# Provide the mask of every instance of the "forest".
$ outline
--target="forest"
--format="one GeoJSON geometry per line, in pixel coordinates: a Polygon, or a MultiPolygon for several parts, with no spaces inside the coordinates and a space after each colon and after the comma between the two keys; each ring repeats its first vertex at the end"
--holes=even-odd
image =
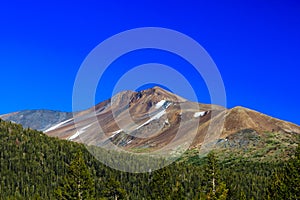
{"type": "MultiPolygon", "coordinates": [[[[230,164],[223,162],[213,151],[204,157],[195,157],[191,159],[181,159],[161,169],[147,173],[135,173],[123,172],[109,168],[93,157],[84,145],[47,136],[41,132],[25,128],[20,125],[0,120],[0,200],[17,199],[17,200],[30,199],[124,199],[212,199],[216,200],[235,199],[300,199],[300,145],[287,161],[278,161],[258,162],[250,160],[236,160],[233,155],[230,164]]],[[[105,157],[111,153],[96,147],[94,150],[105,157]]],[[[118,162],[126,162],[127,156],[117,155],[118,162]]]]}

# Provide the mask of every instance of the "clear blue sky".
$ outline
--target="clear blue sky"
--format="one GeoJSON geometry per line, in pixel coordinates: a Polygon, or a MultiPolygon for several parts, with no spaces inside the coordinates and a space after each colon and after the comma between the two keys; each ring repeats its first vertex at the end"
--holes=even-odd
{"type": "MultiPolygon", "coordinates": [[[[205,48],[214,60],[220,71],[226,87],[228,108],[240,105],[254,109],[272,116],[300,124],[299,88],[300,62],[300,3],[294,0],[238,1],[210,1],[206,0],[182,1],[167,0],[163,1],[73,1],[2,1],[0,5],[0,65],[1,69],[0,78],[1,91],[0,106],[0,114],[27,109],[47,109],[71,111],[72,107],[72,90],[77,71],[84,59],[91,50],[102,41],[111,36],[125,30],[139,27],[154,26],[169,28],[179,31],[195,39],[205,48]]],[[[96,101],[107,99],[111,93],[109,83],[114,83],[120,74],[126,71],[123,67],[150,62],[159,62],[172,65],[187,65],[180,60],[165,52],[153,51],[137,52],[121,58],[114,63],[107,72],[103,83],[108,90],[97,93],[96,101]]],[[[209,103],[209,98],[206,93],[204,87],[199,84],[199,91],[203,90],[203,95],[199,95],[202,102],[209,103]]],[[[193,76],[187,69],[185,74],[193,76]]],[[[197,78],[190,77],[194,82],[197,78]]]]}

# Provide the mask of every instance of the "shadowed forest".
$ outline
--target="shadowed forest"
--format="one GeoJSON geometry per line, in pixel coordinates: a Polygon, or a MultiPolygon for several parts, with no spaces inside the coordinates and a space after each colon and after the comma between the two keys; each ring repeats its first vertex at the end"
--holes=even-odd
{"type": "MultiPolygon", "coordinates": [[[[300,199],[300,146],[287,161],[277,161],[259,162],[235,159],[233,154],[231,163],[224,163],[221,158],[212,152],[203,158],[197,157],[181,159],[170,165],[159,170],[147,173],[127,173],[111,169],[95,159],[86,149],[83,145],[76,143],[49,137],[40,132],[29,129],[23,129],[21,125],[8,122],[0,121],[0,199],[105,199],[221,199],[300,199]]],[[[102,155],[107,157],[108,151],[94,147],[96,151],[102,155]]],[[[118,162],[124,162],[128,157],[120,155],[118,162]]]]}

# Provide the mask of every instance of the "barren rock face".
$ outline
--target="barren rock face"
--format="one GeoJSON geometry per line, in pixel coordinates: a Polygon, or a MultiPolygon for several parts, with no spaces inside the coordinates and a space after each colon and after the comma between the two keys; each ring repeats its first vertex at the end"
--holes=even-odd
{"type": "Polygon", "coordinates": [[[291,123],[279,120],[246,108],[240,107],[236,107],[232,109],[226,109],[220,106],[190,102],[185,99],[160,88],[157,87],[138,92],[126,91],[120,93],[110,99],[103,102],[87,110],[75,114],[51,111],[25,111],[13,113],[1,116],[4,120],[8,120],[20,123],[24,126],[43,131],[47,135],[77,142],[81,142],[91,145],[102,146],[111,143],[125,149],[134,149],[138,148],[150,150],[158,149],[171,144],[170,148],[179,146],[186,143],[190,143],[190,148],[196,148],[201,146],[204,141],[216,141],[228,138],[233,134],[241,135],[248,132],[243,130],[249,130],[258,135],[268,132],[278,132],[284,134],[300,134],[300,127],[291,123]]]}

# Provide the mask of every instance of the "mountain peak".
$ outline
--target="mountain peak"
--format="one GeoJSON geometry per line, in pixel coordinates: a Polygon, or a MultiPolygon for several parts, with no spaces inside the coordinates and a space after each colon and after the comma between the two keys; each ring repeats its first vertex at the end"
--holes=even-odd
{"type": "Polygon", "coordinates": [[[195,138],[193,142],[193,147],[197,147],[201,146],[209,128],[212,125],[219,138],[223,138],[245,130],[253,130],[257,133],[262,135],[267,132],[271,133],[294,134],[300,134],[300,127],[296,125],[276,119],[250,109],[239,106],[229,109],[214,105],[204,104],[189,101],[160,87],[156,86],[148,89],[136,92],[128,90],[118,93],[110,99],[106,100],[87,110],[76,113],[77,120],[74,119],[71,113],[42,112],[32,111],[32,113],[22,112],[6,116],[14,116],[14,118],[5,118],[22,124],[32,122],[29,127],[36,128],[34,125],[43,125],[39,130],[43,130],[48,135],[70,140],[77,142],[83,142],[79,139],[83,137],[86,144],[96,145],[100,146],[111,142],[123,148],[129,149],[133,148],[150,149],[157,149],[170,142],[175,136],[179,126],[181,127],[185,134],[177,138],[176,142],[172,148],[183,143],[190,137],[195,138]],[[99,123],[102,129],[99,133],[99,123]],[[94,111],[96,114],[96,119],[94,116],[94,111]],[[226,120],[222,120],[224,116],[226,120]]]}
{"type": "Polygon", "coordinates": [[[154,98],[159,98],[161,100],[168,100],[174,102],[183,102],[187,101],[187,100],[173,93],[158,86],[155,86],[155,87],[144,90],[137,92],[137,93],[145,95],[152,96],[154,98]]]}
{"type": "Polygon", "coordinates": [[[149,88],[156,91],[157,92],[162,92],[163,93],[167,92],[171,93],[169,91],[158,86],[154,86],[153,88],[149,88]]]}

